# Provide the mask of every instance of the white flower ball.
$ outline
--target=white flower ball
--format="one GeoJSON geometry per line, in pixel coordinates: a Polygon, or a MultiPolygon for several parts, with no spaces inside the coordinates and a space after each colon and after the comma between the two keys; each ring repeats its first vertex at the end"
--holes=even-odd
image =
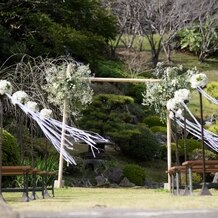
{"type": "Polygon", "coordinates": [[[28,101],[29,97],[24,91],[19,91],[15,92],[12,96],[12,103],[15,104],[16,104],[16,101],[21,102],[19,103],[24,104],[28,101]]]}
{"type": "Polygon", "coordinates": [[[191,97],[191,94],[189,90],[187,89],[180,89],[176,91],[175,90],[174,97],[175,98],[180,102],[189,101],[191,97]]]}
{"type": "Polygon", "coordinates": [[[2,95],[6,94],[6,93],[11,95],[12,91],[12,86],[10,82],[6,80],[0,80],[0,95],[2,95]]]}
{"type": "Polygon", "coordinates": [[[172,111],[174,111],[178,109],[180,104],[180,103],[176,98],[172,98],[168,100],[166,105],[167,109],[167,110],[172,111]]]}
{"type": "Polygon", "coordinates": [[[49,119],[50,117],[51,119],[52,114],[52,110],[44,108],[44,110],[43,108],[40,112],[40,117],[49,119]]]}
{"type": "Polygon", "coordinates": [[[207,85],[208,81],[208,79],[206,75],[207,74],[201,73],[197,74],[192,75],[191,80],[190,78],[191,87],[194,88],[200,87],[203,88],[207,85]]]}
{"type": "Polygon", "coordinates": [[[28,107],[31,111],[36,112],[40,111],[39,110],[38,104],[37,103],[32,101],[28,101],[25,105],[27,106],[25,107],[28,107]]]}

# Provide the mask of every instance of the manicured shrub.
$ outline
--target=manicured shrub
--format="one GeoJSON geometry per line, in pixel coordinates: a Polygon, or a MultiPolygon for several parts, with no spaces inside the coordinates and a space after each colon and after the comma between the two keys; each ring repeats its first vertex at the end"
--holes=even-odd
{"type": "Polygon", "coordinates": [[[144,117],[143,123],[145,123],[148,127],[159,126],[165,126],[161,121],[159,116],[158,116],[152,115],[154,116],[149,116],[145,118],[144,117]]]}
{"type": "MultiPolygon", "coordinates": [[[[199,184],[202,180],[202,178],[200,174],[196,173],[192,173],[192,180],[193,184],[199,184]]],[[[185,184],[185,180],[186,180],[185,174],[182,174],[181,179],[182,184],[184,185],[185,184]]]]}
{"type": "Polygon", "coordinates": [[[216,134],[218,134],[218,124],[212,124],[214,125],[210,125],[208,128],[208,130],[216,134]]]}
{"type": "MultiPolygon", "coordinates": [[[[200,143],[202,142],[195,139],[191,138],[192,139],[187,139],[186,142],[187,148],[187,152],[190,154],[193,150],[201,148],[202,144],[200,143]]],[[[184,140],[180,139],[179,138],[178,144],[179,142],[179,151],[180,155],[184,155],[184,140]]]]}
{"type": "Polygon", "coordinates": [[[145,170],[141,167],[139,165],[133,164],[129,164],[124,167],[123,172],[124,177],[127,177],[129,181],[135,184],[135,185],[142,186],[144,185],[144,181],[146,177],[145,170]]]}
{"type": "MultiPolygon", "coordinates": [[[[201,146],[201,142],[195,139],[188,139],[186,140],[187,150],[187,155],[190,156],[193,151],[193,150],[198,149],[200,149],[202,145],[201,146]]],[[[181,160],[182,158],[182,162],[184,158],[184,152],[185,154],[184,147],[184,141],[181,139],[178,140],[179,156],[181,160]]],[[[176,147],[176,143],[174,143],[176,142],[172,143],[172,153],[173,159],[175,159],[176,147]]]]}
{"type": "Polygon", "coordinates": [[[150,128],[152,132],[157,133],[157,132],[166,134],[167,132],[167,128],[163,126],[153,126],[150,128]]]}
{"type": "Polygon", "coordinates": [[[143,124],[134,125],[128,124],[124,124],[120,127],[119,131],[111,133],[111,138],[113,138],[114,142],[118,145],[122,152],[128,156],[136,159],[145,161],[150,160],[156,156],[159,153],[160,145],[156,137],[152,131],[143,124]]]}
{"type": "Polygon", "coordinates": [[[208,93],[212,96],[217,99],[218,97],[218,82],[214,81],[213,81],[209,83],[208,82],[206,89],[208,93]]]}
{"type": "Polygon", "coordinates": [[[19,148],[16,138],[11,134],[8,131],[4,130],[3,131],[3,142],[2,147],[3,155],[2,164],[3,166],[10,165],[15,165],[19,164],[20,161],[19,148]]]}
{"type": "MultiPolygon", "coordinates": [[[[201,160],[202,158],[202,149],[195,149],[191,154],[191,159],[197,160],[201,160]]],[[[215,153],[209,150],[205,150],[205,159],[208,160],[216,160],[218,157],[218,155],[215,153]]]]}

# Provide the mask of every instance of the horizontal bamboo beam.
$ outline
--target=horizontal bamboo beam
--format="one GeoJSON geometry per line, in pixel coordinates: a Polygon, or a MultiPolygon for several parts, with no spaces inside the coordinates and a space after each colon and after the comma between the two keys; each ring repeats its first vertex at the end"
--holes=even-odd
{"type": "Polygon", "coordinates": [[[91,77],[88,79],[92,82],[117,82],[134,83],[132,82],[139,83],[155,82],[159,82],[162,80],[158,79],[144,79],[128,78],[107,78],[95,77],[91,77]]]}

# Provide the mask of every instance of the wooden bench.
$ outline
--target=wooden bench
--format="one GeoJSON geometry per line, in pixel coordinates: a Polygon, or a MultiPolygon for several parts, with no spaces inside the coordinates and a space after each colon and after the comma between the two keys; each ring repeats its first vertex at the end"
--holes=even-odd
{"type": "Polygon", "coordinates": [[[23,188],[2,188],[2,192],[22,192],[24,193],[23,197],[23,201],[29,201],[30,197],[29,196],[29,191],[32,191],[32,199],[35,200],[36,198],[36,191],[41,191],[42,193],[42,197],[45,198],[45,194],[47,194],[47,189],[52,190],[52,194],[54,198],[54,185],[52,182],[52,186],[49,188],[48,188],[45,180],[47,176],[53,176],[57,173],[53,172],[42,171],[37,169],[34,169],[30,166],[2,166],[2,176],[18,176],[20,175],[24,177],[24,181],[23,188]],[[36,176],[38,175],[42,177],[42,183],[41,187],[36,187],[36,176]],[[31,184],[30,180],[30,176],[32,176],[33,179],[31,184]]]}
{"type": "MultiPolygon", "coordinates": [[[[176,175],[176,193],[179,194],[179,174],[182,173],[186,173],[188,174],[189,186],[189,191],[191,195],[193,190],[192,174],[193,172],[196,173],[203,173],[203,161],[201,160],[191,160],[189,161],[183,162],[181,166],[175,166],[171,167],[168,171],[165,171],[170,174],[172,182],[172,190],[174,190],[175,177],[176,175]]],[[[218,160],[206,160],[205,163],[205,173],[214,173],[218,172],[218,160]]],[[[218,188],[218,184],[214,184],[210,183],[209,185],[208,183],[208,188],[218,188]]],[[[199,188],[200,186],[201,185],[197,186],[194,188],[199,188]]]]}

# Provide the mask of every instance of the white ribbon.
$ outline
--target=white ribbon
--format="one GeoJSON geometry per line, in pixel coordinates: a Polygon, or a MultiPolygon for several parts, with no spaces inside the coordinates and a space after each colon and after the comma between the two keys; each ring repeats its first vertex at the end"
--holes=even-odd
{"type": "MultiPolygon", "coordinates": [[[[34,112],[31,110],[26,106],[22,104],[18,101],[12,98],[12,96],[8,94],[6,94],[8,98],[21,108],[21,110],[25,112],[31,119],[35,120],[47,138],[54,146],[56,150],[60,153],[61,145],[61,131],[63,127],[65,129],[65,133],[64,137],[65,147],[69,149],[73,149],[74,143],[77,142],[84,142],[90,146],[93,155],[95,158],[95,151],[99,152],[98,148],[94,145],[96,145],[96,141],[102,143],[109,143],[110,141],[106,139],[99,135],[99,134],[81,130],[77,128],[69,126],[70,125],[63,125],[60,121],[53,119],[49,119],[41,117],[39,112],[34,112]]],[[[68,162],[72,164],[76,164],[76,163],[73,157],[64,149],[63,150],[63,158],[68,162]]]]}

